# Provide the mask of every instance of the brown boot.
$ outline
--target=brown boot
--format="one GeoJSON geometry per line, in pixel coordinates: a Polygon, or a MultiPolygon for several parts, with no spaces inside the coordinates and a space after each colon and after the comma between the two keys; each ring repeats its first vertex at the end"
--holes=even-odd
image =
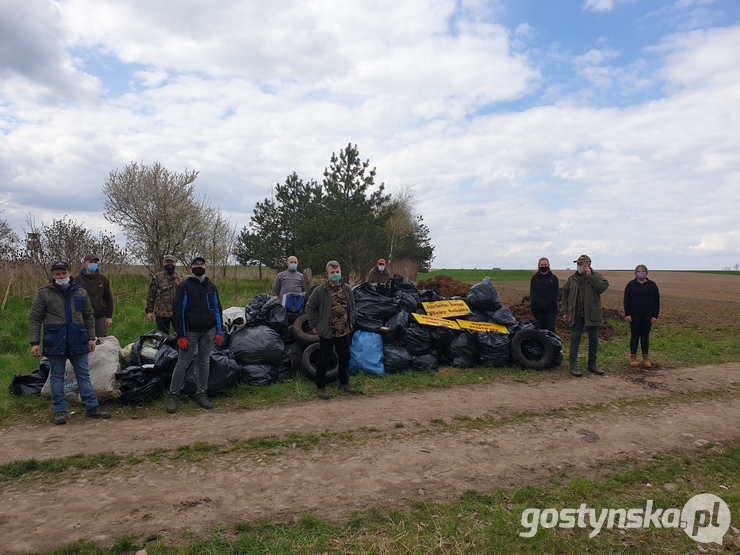
{"type": "Polygon", "coordinates": [[[630,359],[629,366],[632,367],[637,367],[638,365],[637,357],[636,354],[630,354],[630,359]]]}
{"type": "Polygon", "coordinates": [[[643,354],[642,357],[642,363],[644,368],[650,368],[652,367],[651,363],[649,359],[649,355],[647,354],[643,354]]]}

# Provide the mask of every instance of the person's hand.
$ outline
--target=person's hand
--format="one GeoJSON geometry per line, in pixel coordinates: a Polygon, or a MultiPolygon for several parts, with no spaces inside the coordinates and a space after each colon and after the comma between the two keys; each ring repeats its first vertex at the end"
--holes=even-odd
{"type": "Polygon", "coordinates": [[[147,313],[147,319],[150,323],[154,321],[154,314],[150,312],[151,313],[147,313]]]}
{"type": "Polygon", "coordinates": [[[95,340],[89,340],[88,342],[88,346],[89,352],[91,352],[95,351],[95,340]]]}
{"type": "Polygon", "coordinates": [[[178,348],[181,350],[187,350],[189,345],[187,337],[178,337],[177,342],[178,348]]]}
{"type": "Polygon", "coordinates": [[[111,327],[113,323],[113,322],[112,318],[106,318],[105,323],[106,327],[111,327]]]}
{"type": "Polygon", "coordinates": [[[214,338],[214,341],[216,346],[221,347],[221,346],[223,342],[223,335],[221,334],[216,334],[214,338]]]}
{"type": "Polygon", "coordinates": [[[318,335],[318,333],[317,328],[313,328],[312,331],[313,335],[318,335]]]}
{"type": "Polygon", "coordinates": [[[39,357],[41,356],[41,352],[40,345],[32,345],[31,348],[31,355],[34,357],[39,357]]]}
{"type": "Polygon", "coordinates": [[[651,324],[653,324],[657,323],[658,319],[657,317],[652,317],[651,320],[651,324]]]}
{"type": "Polygon", "coordinates": [[[626,315],[624,319],[626,319],[624,320],[631,323],[632,321],[632,317],[630,315],[626,315]]]}
{"type": "Polygon", "coordinates": [[[586,265],[584,269],[584,274],[587,275],[587,276],[592,274],[592,271],[590,266],[586,265]]]}
{"type": "Polygon", "coordinates": [[[567,314],[563,314],[563,319],[564,323],[568,324],[568,316],[567,314]]]}

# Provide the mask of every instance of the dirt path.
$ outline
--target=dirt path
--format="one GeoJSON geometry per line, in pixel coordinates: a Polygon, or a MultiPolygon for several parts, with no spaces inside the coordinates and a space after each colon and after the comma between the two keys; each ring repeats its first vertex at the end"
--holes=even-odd
{"type": "Polygon", "coordinates": [[[208,457],[197,463],[168,460],[161,464],[146,462],[109,471],[72,471],[45,484],[38,479],[18,480],[1,486],[3,503],[0,507],[0,553],[19,553],[48,548],[83,537],[108,543],[124,533],[156,534],[177,541],[184,530],[206,531],[215,525],[253,519],[290,520],[307,511],[329,518],[342,518],[359,509],[382,505],[402,505],[406,496],[443,501],[468,490],[482,490],[548,480],[552,475],[597,474],[599,463],[618,457],[640,457],[677,447],[692,447],[702,440],[719,443],[740,437],[740,363],[697,368],[626,372],[620,375],[580,379],[548,379],[529,384],[511,383],[358,398],[338,397],[329,401],[251,411],[210,412],[144,421],[115,419],[105,422],[82,422],[61,428],[47,425],[14,427],[0,432],[0,463],[23,459],[56,457],[79,452],[142,453],[150,449],[205,441],[226,445],[231,440],[293,432],[351,432],[354,440],[332,439],[309,451],[284,447],[269,455],[240,451],[208,457]],[[534,415],[502,427],[491,422],[468,425],[458,417],[499,417],[526,412],[534,415]],[[726,394],[723,399],[689,395],[668,404],[656,402],[667,395],[715,390],[726,394]],[[552,414],[552,410],[580,405],[606,404],[606,410],[552,414]],[[612,403],[630,399],[657,399],[653,407],[650,402],[617,406],[612,403]]]}

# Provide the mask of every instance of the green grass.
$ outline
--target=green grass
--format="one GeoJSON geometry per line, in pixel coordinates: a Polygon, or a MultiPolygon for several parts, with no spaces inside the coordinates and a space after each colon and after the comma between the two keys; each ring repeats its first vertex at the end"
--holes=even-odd
{"type": "Polygon", "coordinates": [[[486,269],[439,269],[423,274],[418,274],[417,279],[425,281],[439,275],[447,276],[459,281],[468,282],[478,282],[486,277],[490,277],[494,284],[504,281],[530,281],[535,270],[518,270],[486,269]]]}
{"type": "Polygon", "coordinates": [[[293,523],[243,522],[232,525],[220,525],[201,535],[185,532],[178,541],[164,541],[157,535],[142,536],[128,535],[120,538],[108,549],[85,540],[50,551],[44,555],[73,555],[131,554],[146,548],[148,555],[211,554],[300,554],[349,553],[367,555],[426,554],[526,554],[575,553],[640,555],[645,553],[668,554],[704,552],[713,553],[737,553],[740,548],[740,534],[731,528],[723,538],[723,545],[695,543],[683,530],[671,528],[603,529],[591,539],[591,526],[567,529],[538,527],[532,538],[519,536],[533,528],[521,520],[526,509],[578,509],[582,504],[599,512],[604,509],[644,509],[649,499],[656,509],[681,509],[690,498],[699,493],[711,493],[720,497],[733,509],[740,506],[740,441],[723,446],[705,446],[694,451],[674,451],[657,456],[648,461],[622,460],[605,464],[599,478],[554,478],[546,483],[484,492],[467,492],[446,504],[407,498],[405,507],[394,508],[374,507],[337,522],[323,520],[320,515],[304,514],[293,523]]]}

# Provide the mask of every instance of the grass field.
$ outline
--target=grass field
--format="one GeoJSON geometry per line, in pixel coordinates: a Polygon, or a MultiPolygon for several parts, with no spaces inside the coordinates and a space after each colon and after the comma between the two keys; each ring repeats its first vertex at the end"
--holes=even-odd
{"type": "Polygon", "coordinates": [[[488,276],[495,283],[510,281],[527,281],[531,279],[534,272],[529,270],[475,269],[440,269],[426,273],[417,275],[417,279],[422,280],[427,280],[439,275],[447,276],[459,281],[468,282],[478,282],[488,276]]]}

